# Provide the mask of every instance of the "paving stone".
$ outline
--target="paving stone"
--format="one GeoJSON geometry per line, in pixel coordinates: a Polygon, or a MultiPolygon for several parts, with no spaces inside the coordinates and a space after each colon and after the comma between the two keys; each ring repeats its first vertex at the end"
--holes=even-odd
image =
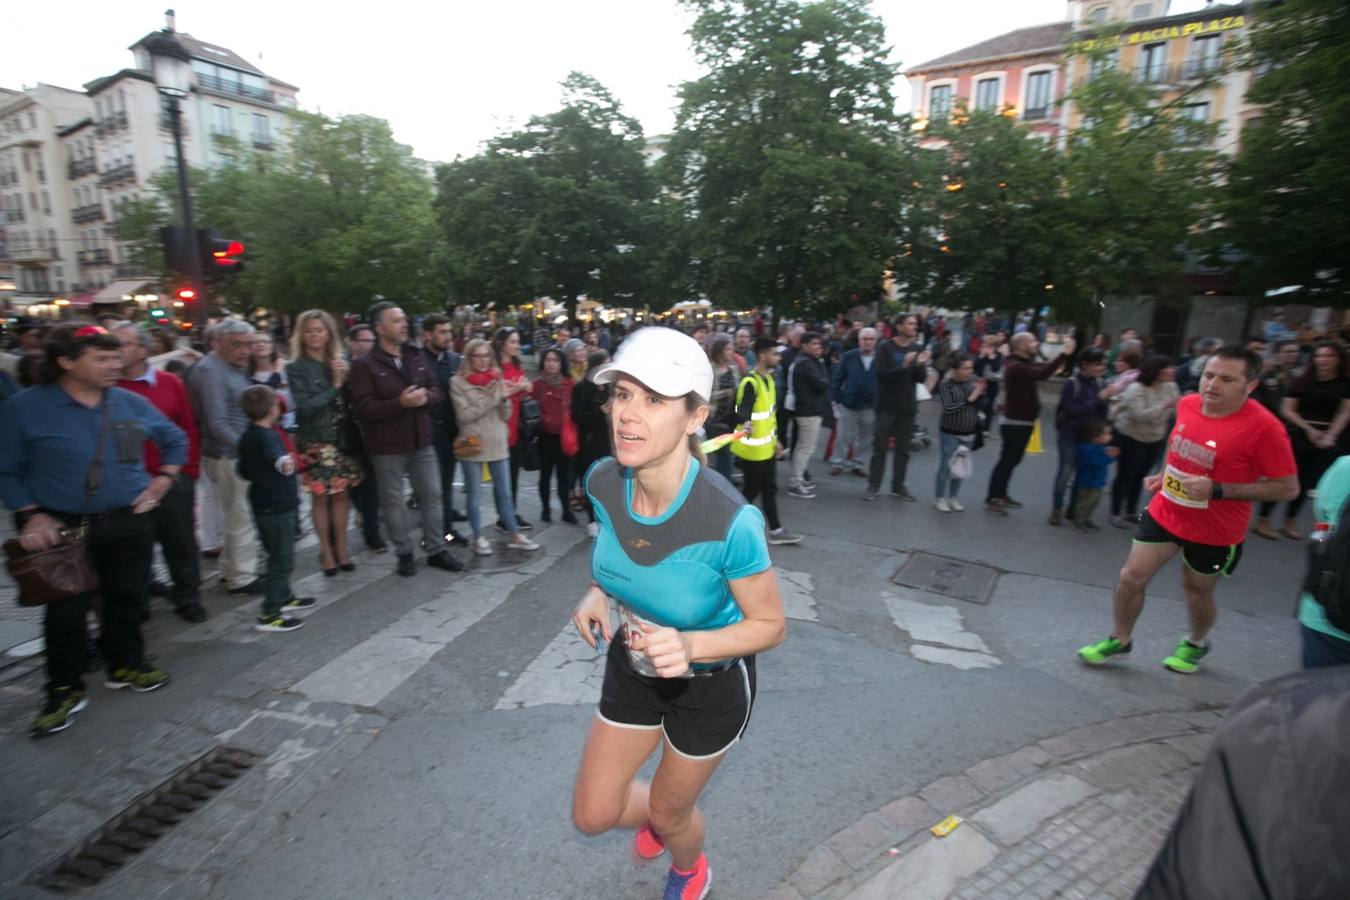
{"type": "Polygon", "coordinates": [[[1044,820],[1099,792],[1096,787],[1072,775],[1057,773],[1045,776],[1028,784],[990,806],[978,812],[972,817],[974,821],[987,828],[995,838],[1006,845],[1012,845],[1034,832],[1044,820]]]}
{"type": "Polygon", "coordinates": [[[1203,762],[1213,742],[1214,736],[1210,733],[1201,733],[1168,738],[1165,743],[1175,748],[1184,754],[1190,763],[1197,764],[1203,762]]]}
{"type": "Polygon", "coordinates": [[[1005,756],[985,760],[967,769],[964,774],[978,787],[987,794],[995,793],[1020,781],[1025,777],[1023,770],[1005,756]]]}
{"type": "Polygon", "coordinates": [[[1078,776],[1104,790],[1121,790],[1156,776],[1188,766],[1189,762],[1181,751],[1164,743],[1147,743],[1111,750],[1081,761],[1074,765],[1071,770],[1078,776]]]}
{"type": "Polygon", "coordinates": [[[100,826],[106,817],[84,805],[65,801],[30,822],[22,831],[45,836],[61,844],[73,844],[100,826]]]}
{"type": "Polygon", "coordinates": [[[970,779],[962,775],[939,778],[918,791],[919,796],[927,802],[942,816],[954,813],[983,798],[984,794],[970,779]]]}
{"type": "Polygon", "coordinates": [[[790,885],[781,885],[763,896],[763,900],[803,900],[803,895],[790,885]]]}
{"type": "Polygon", "coordinates": [[[849,897],[853,900],[922,900],[948,896],[962,880],[978,872],[996,857],[999,848],[977,829],[963,825],[944,838],[934,838],[924,842],[870,879],[849,897]]]}
{"type": "Polygon", "coordinates": [[[125,773],[106,773],[80,790],[79,795],[81,802],[102,813],[106,819],[126,807],[134,800],[160,783],[157,779],[125,773]]]}
{"type": "Polygon", "coordinates": [[[811,851],[803,862],[789,878],[789,883],[803,894],[808,896],[818,893],[835,882],[845,878],[852,874],[852,869],[831,849],[823,844],[811,851]]]}
{"type": "Polygon", "coordinates": [[[1224,712],[1212,710],[1191,712],[1185,714],[1186,720],[1195,727],[1213,731],[1221,724],[1225,716],[1224,712]]]}
{"type": "Polygon", "coordinates": [[[877,814],[894,829],[904,834],[896,840],[901,840],[921,828],[929,827],[944,818],[920,797],[906,796],[893,801],[880,809],[877,814]]]}
{"type": "Polygon", "coordinates": [[[846,863],[855,868],[871,860],[882,850],[891,846],[892,830],[888,822],[875,814],[869,814],[836,833],[825,841],[826,845],[836,852],[846,863]]]}
{"type": "Polygon", "coordinates": [[[192,761],[192,757],[170,751],[152,748],[128,759],[123,767],[129,771],[151,777],[157,782],[166,778],[192,761]]]}
{"type": "Polygon", "coordinates": [[[1188,733],[1192,731],[1194,727],[1185,713],[1152,713],[1120,720],[1116,724],[1124,734],[1134,741],[1154,739],[1188,733]]]}
{"type": "Polygon", "coordinates": [[[1006,759],[1015,766],[1024,774],[1031,774],[1047,765],[1051,760],[1050,754],[1037,745],[1031,744],[1007,755],[1006,759]]]}

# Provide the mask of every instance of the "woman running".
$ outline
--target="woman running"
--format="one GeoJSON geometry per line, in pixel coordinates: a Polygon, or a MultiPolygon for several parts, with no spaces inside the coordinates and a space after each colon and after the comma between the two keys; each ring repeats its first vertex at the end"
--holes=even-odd
{"type": "Polygon", "coordinates": [[[636,829],[635,850],[641,858],[654,859],[668,848],[673,856],[663,897],[667,900],[699,900],[707,895],[712,875],[703,853],[704,820],[695,803],[728,748],[739,739],[749,721],[755,693],[755,655],[782,642],[786,621],[768,553],[762,516],[732,485],[697,459],[697,435],[708,414],[713,382],[712,366],[695,340],[672,329],[648,326],[624,341],[614,361],[595,370],[590,377],[598,384],[612,384],[610,426],[615,456],[595,463],[584,484],[600,525],[592,556],[593,582],[577,607],[573,621],[584,640],[597,647],[595,634],[609,645],[600,703],[583,751],[573,799],[573,822],[586,834],[597,835],[616,827],[636,829]],[[661,744],[661,759],[650,784],[634,779],[642,763],[661,744]],[[610,599],[614,599],[621,624],[613,641],[610,599]]]}

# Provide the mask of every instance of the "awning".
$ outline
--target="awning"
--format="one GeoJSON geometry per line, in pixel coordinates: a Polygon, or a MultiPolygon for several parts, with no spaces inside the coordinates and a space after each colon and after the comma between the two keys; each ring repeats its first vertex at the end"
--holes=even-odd
{"type": "Polygon", "coordinates": [[[70,306],[75,307],[89,307],[94,301],[94,295],[91,291],[72,295],[67,298],[70,306]]]}
{"type": "Polygon", "coordinates": [[[98,292],[93,299],[92,303],[117,303],[122,302],[124,296],[142,293],[144,288],[152,283],[144,278],[134,280],[122,280],[111,283],[98,292]]]}

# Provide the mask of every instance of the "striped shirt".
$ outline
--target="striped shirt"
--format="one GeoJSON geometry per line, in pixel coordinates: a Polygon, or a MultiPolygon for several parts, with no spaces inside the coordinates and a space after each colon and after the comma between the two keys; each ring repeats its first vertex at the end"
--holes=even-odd
{"type": "Polygon", "coordinates": [[[938,396],[942,411],[940,426],[941,432],[957,435],[965,435],[974,434],[979,428],[978,410],[969,402],[969,398],[976,388],[977,384],[973,379],[965,382],[957,382],[948,378],[940,382],[938,388],[938,396]]]}

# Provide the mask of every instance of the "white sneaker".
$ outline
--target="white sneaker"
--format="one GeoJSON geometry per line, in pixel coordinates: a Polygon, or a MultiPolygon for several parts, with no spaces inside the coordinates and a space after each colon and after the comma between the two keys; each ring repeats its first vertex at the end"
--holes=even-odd
{"type": "Polygon", "coordinates": [[[935,507],[941,512],[950,512],[951,510],[948,500],[945,498],[938,498],[935,503],[935,507]]]}
{"type": "Polygon", "coordinates": [[[954,498],[949,498],[947,502],[950,511],[957,512],[964,511],[965,507],[954,498]]]}
{"type": "Polygon", "coordinates": [[[510,548],[520,550],[532,551],[540,549],[541,545],[525,536],[522,532],[508,537],[507,546],[510,548]]]}
{"type": "Polygon", "coordinates": [[[588,538],[595,538],[598,534],[598,523],[594,522],[590,522],[586,527],[588,538]]]}
{"type": "Polygon", "coordinates": [[[488,540],[484,537],[476,537],[472,542],[473,551],[476,555],[483,556],[489,556],[493,554],[493,550],[488,540]]]}

